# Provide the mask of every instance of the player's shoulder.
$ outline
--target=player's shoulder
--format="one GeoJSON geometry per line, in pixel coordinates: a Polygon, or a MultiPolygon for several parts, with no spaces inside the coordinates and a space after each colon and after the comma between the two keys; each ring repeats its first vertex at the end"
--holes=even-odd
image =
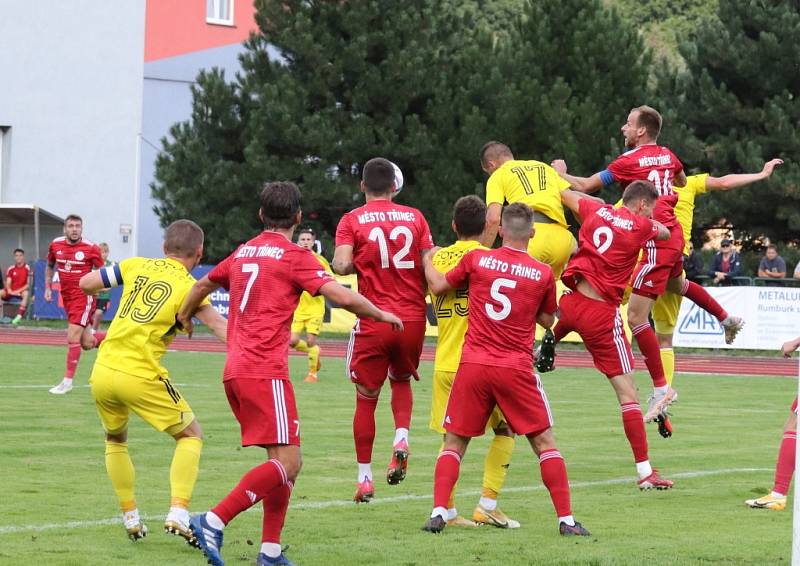
{"type": "Polygon", "coordinates": [[[459,240],[450,245],[437,250],[432,259],[434,266],[439,267],[453,267],[459,263],[464,256],[475,250],[488,250],[481,243],[474,240],[459,240]]]}
{"type": "Polygon", "coordinates": [[[689,193],[693,195],[700,194],[706,192],[706,184],[709,174],[707,173],[701,173],[699,174],[691,175],[687,176],[687,181],[685,187],[672,187],[680,194],[685,193],[689,193]]]}
{"type": "Polygon", "coordinates": [[[65,243],[66,241],[66,237],[64,236],[60,236],[55,238],[51,241],[51,246],[56,245],[61,245],[65,243]]]}

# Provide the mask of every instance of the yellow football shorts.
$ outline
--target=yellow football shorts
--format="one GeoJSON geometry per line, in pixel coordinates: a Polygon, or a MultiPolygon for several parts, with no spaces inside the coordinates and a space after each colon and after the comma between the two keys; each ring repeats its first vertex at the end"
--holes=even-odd
{"type": "Polygon", "coordinates": [[[534,258],[549,265],[553,271],[555,279],[559,279],[567,263],[577,247],[577,242],[569,230],[558,224],[542,223],[534,223],[535,233],[528,246],[528,253],[534,258]]]}
{"type": "Polygon", "coordinates": [[[182,432],[194,419],[192,409],[175,387],[170,382],[168,378],[159,377],[150,379],[125,373],[96,363],[89,381],[93,398],[105,431],[110,434],[116,434],[126,430],[131,410],[158,431],[165,431],[172,435],[182,432]]]}
{"type": "Polygon", "coordinates": [[[673,334],[675,329],[681,304],[682,296],[668,291],[666,291],[663,295],[659,296],[652,308],[651,315],[653,319],[656,333],[661,334],[673,334]]]}
{"type": "Polygon", "coordinates": [[[291,333],[300,334],[304,329],[309,334],[319,335],[323,321],[323,316],[318,317],[299,319],[293,319],[291,326],[291,333]]]}
{"type": "MultiPolygon", "coordinates": [[[[448,399],[456,374],[455,372],[450,372],[435,370],[433,374],[433,385],[431,409],[431,417],[429,425],[430,429],[441,434],[446,432],[442,425],[444,420],[448,399]]],[[[487,424],[488,428],[496,429],[502,424],[506,423],[505,417],[496,405],[487,424]]]]}

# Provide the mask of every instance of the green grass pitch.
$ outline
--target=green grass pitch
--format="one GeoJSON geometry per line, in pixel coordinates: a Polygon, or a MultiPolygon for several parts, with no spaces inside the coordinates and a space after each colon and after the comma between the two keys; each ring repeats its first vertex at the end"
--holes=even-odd
{"type": "MultiPolygon", "coordinates": [[[[303,384],[304,359],[290,359],[302,422],[304,466],[295,488],[283,536],[289,557],[300,565],[392,564],[396,565],[525,564],[788,564],[791,544],[791,511],[748,510],[742,500],[765,493],[771,486],[775,456],[796,383],[791,379],[705,376],[677,376],[680,401],[674,408],[675,437],[665,441],[649,426],[652,463],[677,484],[671,492],[640,492],[635,488],[633,464],[613,392],[596,371],[562,369],[543,378],[557,422],[554,429],[570,475],[574,514],[594,535],[582,540],[559,538],[550,500],[540,481],[538,466],[525,439],[519,439],[500,504],[504,511],[523,523],[519,530],[449,528],[439,537],[419,531],[432,505],[432,474],[440,439],[428,429],[431,364],[422,364],[422,382],[416,383],[409,475],[400,486],[389,486],[379,479],[389,459],[392,431],[387,389],[378,410],[378,431],[375,450],[376,500],[364,506],[351,503],[356,471],[351,433],[354,388],[344,377],[341,360],[325,359],[319,384],[303,384]]],[[[0,392],[0,564],[95,565],[204,565],[202,553],[163,533],[160,525],[169,503],[168,471],[174,442],[132,417],[129,444],[137,475],[137,498],[151,535],[137,544],[129,542],[120,523],[114,493],[105,475],[102,432],[86,383],[95,355],[84,355],[75,381],[80,387],[63,398],[46,393],[61,377],[64,348],[1,345],[0,392]]],[[[174,382],[193,407],[205,431],[205,445],[192,510],[204,511],[227,492],[245,471],[265,458],[262,449],[240,449],[238,427],[228,408],[220,380],[224,357],[216,354],[170,352],[165,358],[174,382]]],[[[260,506],[236,519],[226,531],[223,556],[230,565],[254,563],[260,545],[260,506]]],[[[458,503],[462,515],[470,515],[480,488],[487,437],[474,440],[462,466],[458,503]]],[[[650,386],[646,374],[636,375],[644,397],[650,386]]]]}

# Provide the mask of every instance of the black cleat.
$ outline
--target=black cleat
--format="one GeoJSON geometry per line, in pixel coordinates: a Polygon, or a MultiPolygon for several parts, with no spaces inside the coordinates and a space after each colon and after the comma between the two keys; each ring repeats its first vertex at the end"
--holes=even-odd
{"type": "Polygon", "coordinates": [[[541,343],[537,353],[535,366],[537,371],[540,373],[544,373],[553,371],[555,358],[555,348],[556,344],[553,332],[549,329],[546,329],[541,341],[541,343]]]}
{"type": "Polygon", "coordinates": [[[669,418],[666,413],[662,413],[654,419],[658,426],[658,431],[661,436],[665,438],[669,438],[672,436],[673,432],[672,426],[669,418]]]}
{"type": "Polygon", "coordinates": [[[421,529],[421,530],[433,533],[441,533],[444,529],[446,525],[446,521],[440,516],[438,515],[428,519],[421,529]]]}
{"type": "Polygon", "coordinates": [[[587,530],[577,521],[574,526],[570,526],[563,522],[561,522],[559,526],[559,531],[560,535],[565,536],[591,536],[591,533],[587,530]]]}

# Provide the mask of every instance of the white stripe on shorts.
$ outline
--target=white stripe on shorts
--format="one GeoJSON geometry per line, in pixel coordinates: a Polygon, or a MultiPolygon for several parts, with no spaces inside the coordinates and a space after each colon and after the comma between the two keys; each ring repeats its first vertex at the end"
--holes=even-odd
{"type": "Polygon", "coordinates": [[[554,422],[548,399],[538,374],[534,372],[534,376],[536,384],[536,386],[540,393],[543,400],[548,417],[550,427],[552,427],[554,422]]]}
{"type": "Polygon", "coordinates": [[[86,298],[86,305],[83,313],[81,319],[81,325],[85,327],[88,323],[88,320],[91,313],[90,312],[93,300],[93,296],[89,295],[86,298]]]}
{"type": "Polygon", "coordinates": [[[360,329],[360,320],[356,319],[355,325],[351,331],[346,353],[345,368],[346,377],[349,379],[351,375],[351,364],[354,347],[355,338],[360,329]]]}
{"type": "Polygon", "coordinates": [[[647,259],[647,263],[642,267],[634,281],[632,287],[637,289],[642,287],[645,276],[649,274],[656,265],[656,252],[655,243],[652,239],[645,243],[645,250],[647,259]]]}
{"type": "Polygon", "coordinates": [[[283,380],[274,379],[272,383],[277,433],[277,440],[278,444],[289,444],[288,425],[288,421],[285,403],[284,390],[284,385],[283,380]]]}
{"type": "Polygon", "coordinates": [[[623,326],[619,309],[617,308],[614,321],[613,338],[619,357],[623,374],[630,373],[632,370],[629,357],[627,355],[627,351],[625,341],[623,334],[623,326]]]}

